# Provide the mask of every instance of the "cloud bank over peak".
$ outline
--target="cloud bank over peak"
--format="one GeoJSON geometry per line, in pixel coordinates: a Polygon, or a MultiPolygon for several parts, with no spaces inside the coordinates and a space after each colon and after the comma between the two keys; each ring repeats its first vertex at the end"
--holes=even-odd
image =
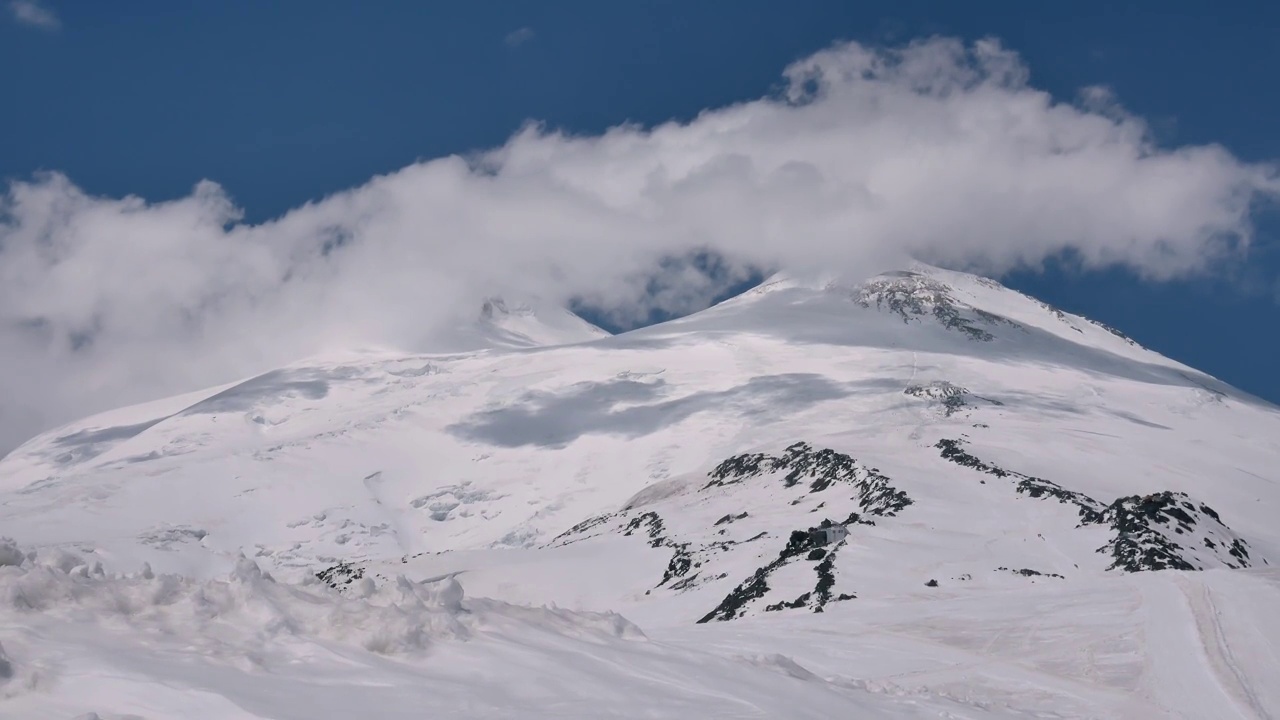
{"type": "Polygon", "coordinates": [[[573,135],[531,124],[491,151],[419,162],[256,225],[247,223],[222,187],[203,181],[188,197],[165,203],[88,196],[59,173],[10,184],[0,209],[0,452],[41,429],[95,410],[226,381],[333,347],[374,343],[430,351],[441,329],[475,314],[483,297],[494,292],[536,295],[551,303],[586,300],[625,318],[691,310],[754,268],[821,268],[863,276],[914,258],[996,274],[1068,251],[1085,266],[1124,265],[1157,280],[1199,273],[1244,251],[1251,237],[1253,208],[1280,195],[1280,177],[1273,166],[1242,161],[1220,146],[1159,147],[1141,119],[1126,113],[1104,90],[1085,89],[1078,104],[1060,102],[1032,86],[1020,57],[990,40],[971,45],[937,37],[888,50],[846,42],[786,67],[780,93],[650,128],[622,125],[598,135],[573,135]],[[715,283],[689,259],[715,257],[715,283]]]}

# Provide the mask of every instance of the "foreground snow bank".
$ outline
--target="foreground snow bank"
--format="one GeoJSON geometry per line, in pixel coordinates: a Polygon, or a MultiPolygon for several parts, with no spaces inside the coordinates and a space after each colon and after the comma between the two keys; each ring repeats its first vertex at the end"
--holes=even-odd
{"type": "MultiPolygon", "coordinates": [[[[339,594],[316,580],[300,585],[279,582],[243,555],[226,579],[199,581],[172,574],[154,574],[148,566],[133,574],[108,574],[100,563],[63,550],[25,552],[10,539],[0,537],[0,622],[33,627],[47,622],[82,623],[157,639],[177,639],[203,655],[269,667],[273,649],[290,643],[325,642],[357,647],[381,655],[414,655],[428,650],[434,643],[468,639],[476,632],[513,623],[541,626],[573,637],[643,638],[637,626],[613,613],[587,613],[548,608],[527,608],[484,599],[465,601],[462,586],[452,577],[430,582],[413,582],[402,576],[380,588],[367,579],[339,594]]],[[[0,648],[0,682],[20,677],[19,686],[35,687],[39,678],[23,672],[22,657],[6,657],[0,648]]],[[[3,694],[12,695],[19,688],[7,687],[3,694]]]]}
{"type": "Polygon", "coordinates": [[[695,717],[769,717],[830,718],[846,711],[857,717],[936,717],[938,709],[870,693],[838,679],[819,677],[789,658],[756,652],[715,654],[648,641],[638,628],[619,615],[520,605],[465,596],[455,577],[415,582],[401,576],[379,588],[362,580],[337,591],[316,579],[299,585],[278,581],[244,557],[227,577],[207,581],[150,571],[114,575],[83,555],[56,550],[26,551],[7,539],[0,542],[0,717],[59,720],[68,718],[226,720],[308,720],[370,716],[389,719],[432,717],[500,718],[695,717]]]}

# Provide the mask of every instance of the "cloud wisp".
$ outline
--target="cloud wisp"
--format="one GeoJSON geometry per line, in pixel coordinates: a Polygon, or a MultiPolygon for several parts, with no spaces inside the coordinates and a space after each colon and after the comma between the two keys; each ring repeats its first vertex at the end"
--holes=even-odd
{"type": "Polygon", "coordinates": [[[60,29],[61,23],[58,17],[52,10],[35,0],[11,0],[8,4],[11,15],[19,23],[44,30],[53,31],[60,29]]]}
{"type": "Polygon", "coordinates": [[[525,44],[530,41],[535,37],[535,31],[531,28],[526,26],[513,31],[507,34],[504,38],[504,42],[508,47],[515,48],[525,44]]]}
{"type": "Polygon", "coordinates": [[[531,294],[559,304],[581,299],[642,317],[654,308],[685,312],[719,290],[682,258],[714,256],[723,282],[733,282],[754,268],[818,268],[865,275],[912,258],[993,273],[1029,266],[1066,251],[1086,266],[1124,265],[1157,280],[1196,274],[1242,252],[1251,239],[1254,206],[1280,194],[1275,167],[1241,161],[1220,146],[1158,147],[1141,119],[1128,114],[1105,93],[1089,90],[1079,104],[1062,103],[1030,85],[1021,59],[996,43],[932,39],[889,50],[842,43],[787,67],[784,89],[776,95],[705,111],[692,121],[651,127],[619,126],[598,135],[574,136],[530,124],[491,152],[419,162],[259,224],[248,224],[220,186],[204,181],[186,198],[164,203],[89,196],[60,174],[10,184],[0,208],[0,450],[52,424],[120,404],[234,379],[332,347],[374,343],[427,351],[459,315],[472,316],[487,293],[531,294]],[[655,293],[653,270],[677,267],[655,293]]]}

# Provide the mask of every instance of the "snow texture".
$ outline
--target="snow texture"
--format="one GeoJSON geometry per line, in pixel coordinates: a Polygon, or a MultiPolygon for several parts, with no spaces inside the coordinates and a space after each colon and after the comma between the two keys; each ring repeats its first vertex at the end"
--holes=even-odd
{"type": "Polygon", "coordinates": [[[748,293],[686,318],[611,337],[558,309],[491,297],[465,331],[431,355],[365,350],[316,357],[228,385],[98,415],[33,438],[0,464],[0,718],[345,718],[349,717],[1240,718],[1280,718],[1279,551],[1280,410],[1100,326],[980,278],[918,265],[852,287],[817,277],[781,274],[748,293]]]}

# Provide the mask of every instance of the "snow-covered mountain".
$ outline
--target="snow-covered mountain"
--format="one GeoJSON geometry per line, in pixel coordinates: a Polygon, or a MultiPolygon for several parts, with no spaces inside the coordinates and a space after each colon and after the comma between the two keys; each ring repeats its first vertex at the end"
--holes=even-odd
{"type": "Polygon", "coordinates": [[[100,415],[34,438],[0,463],[0,561],[1,702],[19,717],[66,717],[87,711],[161,717],[380,717],[476,717],[1024,717],[1265,718],[1280,715],[1280,620],[1280,531],[1271,515],[1280,504],[1280,409],[1138,345],[1119,332],[970,275],[921,266],[854,284],[780,274],[748,293],[686,318],[612,337],[565,312],[493,299],[483,305],[465,352],[409,356],[372,350],[314,359],[218,388],[100,415]]]}

